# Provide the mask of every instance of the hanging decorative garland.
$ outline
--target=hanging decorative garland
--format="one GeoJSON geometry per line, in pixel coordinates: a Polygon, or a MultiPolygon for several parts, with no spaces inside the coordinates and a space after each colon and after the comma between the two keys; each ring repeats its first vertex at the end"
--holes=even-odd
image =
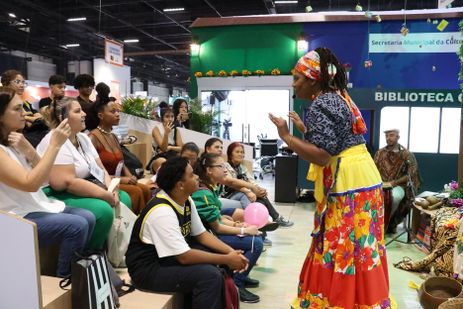
{"type": "MultiPolygon", "coordinates": [[[[463,40],[462,43],[460,46],[458,53],[460,61],[461,66],[460,67],[459,78],[457,79],[462,80],[463,80],[463,40]]],[[[459,27],[460,31],[462,34],[463,36],[463,21],[462,19],[459,23],[459,27]]],[[[460,85],[460,88],[463,89],[463,81],[460,85]]]]}

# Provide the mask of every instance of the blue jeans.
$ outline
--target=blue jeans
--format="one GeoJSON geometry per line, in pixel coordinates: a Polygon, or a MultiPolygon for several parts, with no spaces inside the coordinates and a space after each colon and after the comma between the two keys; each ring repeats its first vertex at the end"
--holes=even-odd
{"type": "Polygon", "coordinates": [[[89,240],[95,225],[95,216],[89,211],[84,209],[65,207],[62,213],[34,212],[27,214],[24,218],[33,222],[37,225],[38,238],[40,247],[47,247],[55,245],[60,245],[57,269],[57,277],[65,277],[71,273],[71,262],[74,256],[74,252],[81,252],[89,240]]]}
{"type": "Polygon", "coordinates": [[[219,199],[222,204],[222,210],[225,209],[238,209],[236,208],[242,209],[242,206],[240,201],[236,200],[234,200],[226,198],[219,198],[219,199]]]}
{"type": "Polygon", "coordinates": [[[234,278],[235,284],[239,287],[244,287],[244,281],[256,263],[263,250],[263,241],[261,236],[247,236],[241,237],[234,235],[217,235],[220,240],[227,244],[234,249],[239,250],[243,250],[246,257],[249,261],[249,267],[245,272],[239,273],[238,272],[234,274],[234,278]],[[254,243],[252,246],[252,241],[254,243]]]}
{"type": "Polygon", "coordinates": [[[249,199],[243,192],[237,191],[228,197],[228,199],[233,200],[239,201],[240,202],[242,207],[241,208],[245,209],[251,202],[249,199]]]}

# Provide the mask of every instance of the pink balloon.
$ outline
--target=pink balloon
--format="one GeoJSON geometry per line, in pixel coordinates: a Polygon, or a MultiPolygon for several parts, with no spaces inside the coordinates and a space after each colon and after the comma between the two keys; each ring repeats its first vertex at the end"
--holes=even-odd
{"type": "Polygon", "coordinates": [[[268,219],[269,213],[267,209],[263,204],[256,202],[250,204],[245,208],[244,213],[244,220],[248,225],[252,225],[257,226],[259,229],[268,223],[268,219]]]}

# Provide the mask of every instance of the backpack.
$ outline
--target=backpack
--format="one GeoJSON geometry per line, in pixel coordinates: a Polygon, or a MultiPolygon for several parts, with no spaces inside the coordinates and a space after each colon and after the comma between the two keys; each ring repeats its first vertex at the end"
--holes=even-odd
{"type": "Polygon", "coordinates": [[[232,273],[229,269],[221,268],[220,269],[220,270],[223,276],[224,282],[224,304],[223,308],[226,309],[239,309],[239,305],[240,303],[238,289],[234,282],[232,273]]]}

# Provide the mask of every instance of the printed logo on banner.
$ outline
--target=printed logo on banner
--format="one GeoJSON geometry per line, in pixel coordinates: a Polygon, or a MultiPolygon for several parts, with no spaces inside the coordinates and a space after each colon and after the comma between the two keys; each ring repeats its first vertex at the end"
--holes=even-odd
{"type": "Polygon", "coordinates": [[[399,33],[379,34],[381,33],[370,33],[369,38],[369,52],[372,53],[455,53],[459,48],[462,40],[462,36],[460,32],[444,32],[442,33],[409,33],[406,37],[399,33]]]}
{"type": "Polygon", "coordinates": [[[105,39],[105,61],[111,64],[113,64],[119,66],[123,66],[123,44],[121,44],[115,41],[105,39]]]}

